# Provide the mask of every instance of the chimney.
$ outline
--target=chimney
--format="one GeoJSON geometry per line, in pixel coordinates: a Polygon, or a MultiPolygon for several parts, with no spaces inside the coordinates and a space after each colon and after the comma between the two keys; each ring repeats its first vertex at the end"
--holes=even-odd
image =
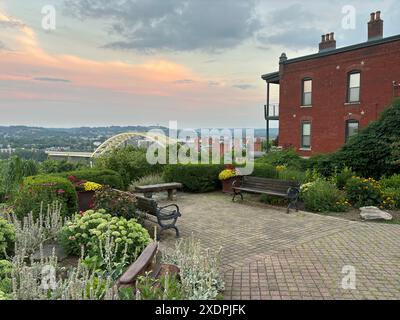
{"type": "Polygon", "coordinates": [[[319,52],[322,52],[336,49],[336,42],[333,31],[332,33],[324,35],[322,35],[321,43],[319,45],[319,52]]]}
{"type": "Polygon", "coordinates": [[[381,18],[381,11],[377,11],[376,13],[371,13],[371,18],[369,22],[368,23],[368,41],[376,40],[384,38],[383,37],[383,30],[384,22],[381,18]]]}

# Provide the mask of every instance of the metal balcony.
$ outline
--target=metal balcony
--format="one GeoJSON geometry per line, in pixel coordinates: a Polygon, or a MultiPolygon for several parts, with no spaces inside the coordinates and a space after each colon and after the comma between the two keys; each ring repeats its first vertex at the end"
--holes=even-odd
{"type": "Polygon", "coordinates": [[[275,120],[279,120],[279,105],[275,104],[273,105],[265,105],[265,119],[266,121],[271,120],[271,121],[275,120]]]}

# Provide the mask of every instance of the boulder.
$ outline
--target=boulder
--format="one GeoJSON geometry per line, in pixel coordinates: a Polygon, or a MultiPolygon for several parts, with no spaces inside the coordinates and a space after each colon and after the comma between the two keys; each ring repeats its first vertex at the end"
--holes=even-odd
{"type": "Polygon", "coordinates": [[[376,207],[362,207],[363,208],[360,208],[361,212],[360,214],[362,219],[367,220],[385,220],[389,221],[393,219],[392,215],[384,211],[383,211],[376,207]]]}

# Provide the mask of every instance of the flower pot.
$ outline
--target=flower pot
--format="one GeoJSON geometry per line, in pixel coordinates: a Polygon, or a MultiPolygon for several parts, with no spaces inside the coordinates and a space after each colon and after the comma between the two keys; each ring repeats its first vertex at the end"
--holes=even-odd
{"type": "Polygon", "coordinates": [[[232,184],[239,178],[235,177],[234,177],[227,180],[222,181],[223,193],[233,194],[232,184]]]}
{"type": "Polygon", "coordinates": [[[84,212],[89,210],[93,208],[95,192],[93,191],[79,191],[78,193],[78,197],[79,211],[84,212]]]}

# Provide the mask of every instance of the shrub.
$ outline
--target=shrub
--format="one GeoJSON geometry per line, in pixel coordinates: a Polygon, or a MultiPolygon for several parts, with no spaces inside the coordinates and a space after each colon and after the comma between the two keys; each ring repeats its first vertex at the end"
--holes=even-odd
{"type": "Polygon", "coordinates": [[[160,174],[153,174],[146,176],[139,179],[131,183],[130,187],[129,185],[129,190],[133,192],[134,192],[136,187],[141,186],[152,185],[164,183],[165,181],[162,175],[160,174]]]}
{"type": "Polygon", "coordinates": [[[201,242],[195,241],[192,237],[185,241],[179,241],[176,245],[174,249],[164,250],[162,259],[163,263],[172,264],[176,265],[180,268],[180,272],[183,292],[186,300],[212,300],[217,298],[220,293],[224,288],[224,281],[220,271],[220,252],[214,254],[207,250],[206,251],[201,248],[201,242]]]}
{"type": "Polygon", "coordinates": [[[2,218],[0,218],[0,258],[7,256],[13,249],[14,244],[16,239],[15,236],[15,231],[11,223],[6,220],[2,218]]]}
{"type": "MultiPolygon", "coordinates": [[[[113,170],[119,173],[122,178],[124,190],[128,188],[130,183],[150,174],[162,172],[162,165],[152,165],[148,163],[146,156],[146,150],[144,149],[136,148],[132,146],[127,146],[129,147],[117,149],[110,153],[98,159],[96,164],[100,168],[113,170]]],[[[92,179],[87,179],[92,181],[99,182],[92,179]]]]}
{"type": "Polygon", "coordinates": [[[355,174],[350,168],[346,167],[344,168],[334,176],[334,179],[337,187],[341,190],[343,190],[345,187],[347,183],[355,174]]]}
{"type": "Polygon", "coordinates": [[[389,188],[396,189],[400,189],[400,174],[397,174],[390,177],[383,178],[380,182],[381,185],[383,189],[389,188]]]}
{"type": "Polygon", "coordinates": [[[373,177],[377,179],[385,175],[390,175],[400,173],[400,154],[399,150],[400,132],[400,99],[397,99],[383,112],[378,120],[372,123],[358,134],[350,139],[343,148],[331,156],[331,161],[339,167],[345,165],[351,168],[361,176],[366,177],[373,177]]]}
{"type": "Polygon", "coordinates": [[[260,163],[269,164],[275,167],[278,166],[285,166],[289,168],[294,169],[301,170],[305,168],[307,161],[299,156],[294,149],[289,149],[281,151],[272,152],[256,160],[256,163],[260,163]]]}
{"type": "Polygon", "coordinates": [[[33,212],[35,218],[37,218],[43,204],[44,205],[51,204],[58,201],[62,207],[62,214],[65,218],[71,216],[77,212],[77,195],[73,184],[67,179],[54,176],[40,175],[31,177],[25,178],[15,202],[15,214],[21,219],[30,212],[33,212]]]}
{"type": "Polygon", "coordinates": [[[382,201],[382,190],[380,185],[377,181],[372,178],[366,179],[358,177],[352,177],[347,183],[345,189],[348,198],[350,202],[354,207],[359,208],[365,206],[379,206],[382,201]]]}
{"type": "Polygon", "coordinates": [[[84,165],[79,163],[75,164],[75,163],[68,162],[64,160],[61,161],[49,159],[41,163],[40,168],[41,172],[45,174],[51,174],[67,172],[71,171],[75,171],[80,168],[85,166],[84,165]]]}
{"type": "Polygon", "coordinates": [[[71,171],[62,173],[56,175],[65,178],[74,177],[78,180],[83,180],[97,183],[105,186],[109,186],[113,188],[120,189],[124,187],[122,178],[118,172],[112,170],[106,169],[83,169],[85,170],[71,171]]]}
{"type": "Polygon", "coordinates": [[[349,204],[345,197],[345,193],[337,189],[335,185],[329,181],[321,180],[316,181],[312,182],[302,185],[301,190],[301,198],[305,205],[306,210],[314,212],[319,212],[323,213],[328,212],[344,212],[349,208],[349,204]]]}
{"type": "Polygon", "coordinates": [[[6,293],[10,293],[12,289],[12,280],[13,265],[10,261],[4,260],[0,260],[0,292],[6,293]]]}
{"type": "Polygon", "coordinates": [[[150,237],[148,232],[134,219],[128,220],[124,218],[113,217],[111,214],[106,214],[106,210],[100,210],[96,211],[90,210],[82,215],[75,215],[74,219],[66,224],[60,233],[60,242],[68,254],[81,255],[82,246],[85,250],[85,257],[101,257],[101,243],[105,243],[107,238],[111,237],[117,246],[115,253],[115,262],[122,260],[125,254],[129,257],[129,262],[134,261],[143,250],[150,243],[150,237]]]}
{"type": "Polygon", "coordinates": [[[252,176],[256,177],[265,178],[269,178],[274,179],[278,178],[278,173],[275,166],[269,164],[261,163],[255,163],[254,168],[254,172],[253,170],[252,176]]]}
{"type": "Polygon", "coordinates": [[[219,173],[224,169],[224,165],[196,165],[192,164],[184,165],[178,164],[180,165],[166,165],[164,172],[164,177],[165,181],[170,182],[175,182],[182,183],[186,191],[197,193],[201,193],[210,192],[216,190],[220,188],[219,173]]]}
{"type": "Polygon", "coordinates": [[[114,216],[125,217],[123,218],[130,219],[136,217],[136,200],[134,195],[109,188],[105,188],[102,190],[96,192],[94,202],[94,209],[96,210],[105,209],[109,213],[114,216]]]}
{"type": "Polygon", "coordinates": [[[285,169],[283,170],[278,170],[278,179],[282,180],[295,181],[301,183],[305,182],[307,179],[306,173],[301,171],[291,170],[285,169]]]}
{"type": "Polygon", "coordinates": [[[382,203],[381,207],[384,209],[394,210],[395,208],[400,209],[400,189],[390,188],[386,188],[388,189],[383,189],[382,196],[382,203]]]}

